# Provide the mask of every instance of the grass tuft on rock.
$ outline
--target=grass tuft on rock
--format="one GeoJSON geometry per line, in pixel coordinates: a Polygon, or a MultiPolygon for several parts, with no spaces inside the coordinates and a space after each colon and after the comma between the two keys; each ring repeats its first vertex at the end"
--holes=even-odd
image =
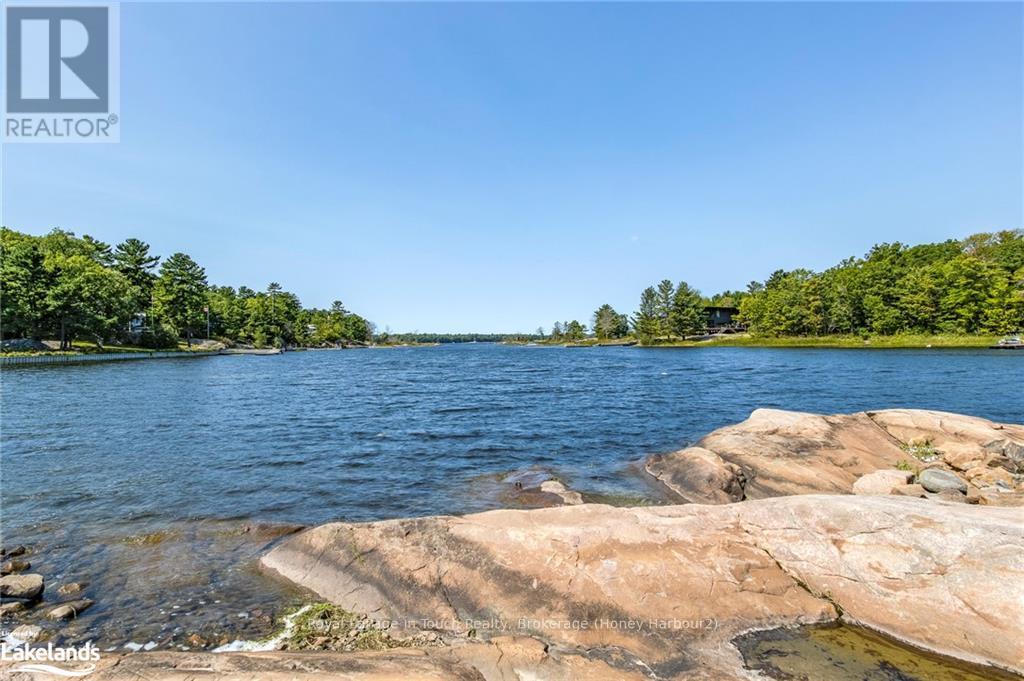
{"type": "Polygon", "coordinates": [[[934,445],[931,440],[925,439],[920,440],[914,440],[901,446],[902,449],[918,460],[926,463],[934,461],[940,458],[941,453],[934,445]]]}
{"type": "Polygon", "coordinates": [[[345,651],[381,650],[427,644],[431,642],[418,637],[398,639],[391,636],[383,626],[366,616],[350,612],[330,603],[321,602],[313,604],[293,618],[291,632],[286,641],[287,649],[296,650],[311,649],[345,651]]]}

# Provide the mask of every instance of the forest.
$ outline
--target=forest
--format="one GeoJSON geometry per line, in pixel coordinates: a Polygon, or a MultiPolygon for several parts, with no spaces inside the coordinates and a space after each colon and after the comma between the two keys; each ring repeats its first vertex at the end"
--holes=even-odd
{"type": "Polygon", "coordinates": [[[843,335],[948,334],[1003,334],[1024,331],[1024,229],[975,234],[963,239],[911,246],[897,242],[875,245],[862,257],[850,257],[819,273],[808,269],[776,270],[764,281],[752,281],[745,289],[705,296],[686,282],[665,280],[642,291],[637,311],[628,318],[605,303],[594,312],[589,330],[577,321],[554,323],[549,338],[556,341],[576,341],[589,334],[601,339],[634,336],[646,344],[670,342],[705,333],[708,327],[707,306],[738,307],[737,323],[751,333],[766,337],[817,337],[843,335]]]}
{"type": "Polygon", "coordinates": [[[411,343],[510,341],[576,342],[591,336],[599,340],[636,338],[647,345],[678,341],[708,332],[707,306],[738,308],[735,323],[756,336],[781,338],[856,335],[940,334],[1003,334],[1024,331],[1024,229],[979,233],[960,240],[908,246],[898,242],[875,245],[862,257],[850,257],[819,273],[808,269],[777,270],[764,281],[753,281],[744,289],[706,296],[685,281],[664,280],[642,291],[637,311],[627,316],[606,303],[597,309],[587,325],[577,320],[555,322],[547,335],[541,327],[532,334],[453,334],[443,333],[375,334],[372,324],[336,300],[329,309],[304,308],[298,297],[273,281],[263,290],[209,284],[204,269],[184,252],[163,258],[150,253],[149,245],[132,237],[113,247],[91,237],[57,229],[38,237],[4,228],[0,232],[0,326],[4,338],[59,339],[62,350],[76,340],[126,343],[159,349],[207,337],[259,347],[300,346],[313,347],[354,342],[411,343]]]}
{"type": "Polygon", "coordinates": [[[43,236],[33,236],[3,227],[0,231],[0,327],[5,338],[60,339],[60,349],[70,349],[74,340],[86,340],[98,344],[121,343],[150,348],[174,348],[181,339],[190,346],[194,338],[211,338],[259,347],[299,345],[315,346],[368,341],[374,332],[369,322],[336,300],[330,309],[303,308],[298,297],[272,281],[263,292],[251,288],[209,285],[205,270],[186,253],[178,252],[164,258],[150,253],[149,245],[132,237],[112,247],[87,235],[76,237],[72,232],[56,229],[43,236]]]}

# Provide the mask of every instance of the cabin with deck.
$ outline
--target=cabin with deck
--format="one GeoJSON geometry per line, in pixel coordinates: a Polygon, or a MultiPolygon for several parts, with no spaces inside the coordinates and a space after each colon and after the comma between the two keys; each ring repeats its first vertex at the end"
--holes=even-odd
{"type": "Polygon", "coordinates": [[[707,334],[724,333],[734,333],[744,331],[745,327],[738,319],[739,309],[735,307],[721,306],[706,306],[704,309],[706,314],[707,322],[707,334]]]}

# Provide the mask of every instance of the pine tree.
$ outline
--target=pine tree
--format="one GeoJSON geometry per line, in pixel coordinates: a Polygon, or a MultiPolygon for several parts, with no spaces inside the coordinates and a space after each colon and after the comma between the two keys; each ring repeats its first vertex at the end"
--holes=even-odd
{"type": "Polygon", "coordinates": [[[154,287],[154,312],[159,319],[167,321],[179,335],[184,335],[190,347],[195,330],[205,322],[203,308],[207,304],[206,291],[207,284],[205,271],[187,255],[183,253],[175,253],[164,262],[160,269],[160,274],[154,287]]]}

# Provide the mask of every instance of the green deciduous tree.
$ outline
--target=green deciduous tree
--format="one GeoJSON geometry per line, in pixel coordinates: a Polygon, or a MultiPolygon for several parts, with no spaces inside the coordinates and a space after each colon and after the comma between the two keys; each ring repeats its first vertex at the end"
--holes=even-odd
{"type": "Polygon", "coordinates": [[[629,334],[628,317],[617,312],[608,304],[604,304],[596,310],[593,316],[592,326],[595,336],[600,340],[616,338],[620,338],[629,334]]]}

